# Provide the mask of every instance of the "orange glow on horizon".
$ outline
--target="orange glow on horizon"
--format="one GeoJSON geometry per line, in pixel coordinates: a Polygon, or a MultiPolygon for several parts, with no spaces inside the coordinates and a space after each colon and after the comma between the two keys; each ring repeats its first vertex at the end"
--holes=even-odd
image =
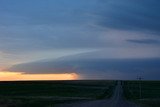
{"type": "Polygon", "coordinates": [[[19,81],[23,80],[21,81],[26,80],[74,80],[78,79],[78,74],[74,73],[70,73],[58,74],[28,74],[17,72],[1,71],[0,72],[0,81],[19,81]]]}

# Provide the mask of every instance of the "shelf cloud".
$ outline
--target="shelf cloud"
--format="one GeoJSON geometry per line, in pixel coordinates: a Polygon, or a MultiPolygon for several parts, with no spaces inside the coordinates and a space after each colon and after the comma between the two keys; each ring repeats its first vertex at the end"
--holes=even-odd
{"type": "Polygon", "coordinates": [[[159,67],[160,49],[160,13],[159,15],[160,7],[160,0],[68,0],[29,0],[25,1],[19,0],[0,0],[0,15],[1,13],[0,22],[0,67],[13,72],[36,73],[55,73],[76,72],[80,74],[85,78],[122,78],[135,77],[139,73],[143,73],[149,79],[151,79],[151,74],[153,73],[152,79],[160,79],[159,67]]]}

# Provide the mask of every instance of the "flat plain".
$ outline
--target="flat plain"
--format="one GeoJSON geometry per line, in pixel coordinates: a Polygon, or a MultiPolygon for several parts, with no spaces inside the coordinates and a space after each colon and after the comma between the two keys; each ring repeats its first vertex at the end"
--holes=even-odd
{"type": "Polygon", "coordinates": [[[81,101],[85,100],[85,101],[98,99],[109,98],[112,94],[112,92],[116,83],[115,81],[110,81],[104,80],[100,81],[92,80],[79,80],[75,81],[26,81],[6,82],[0,82],[0,107],[36,107],[34,106],[43,107],[54,106],[54,104],[68,102],[81,101]]]}
{"type": "Polygon", "coordinates": [[[123,84],[123,88],[125,97],[129,100],[131,100],[141,105],[141,106],[148,107],[160,107],[160,81],[124,81],[123,84]]]}
{"type": "Polygon", "coordinates": [[[88,105],[95,105],[96,107],[96,104],[101,105],[107,107],[120,107],[125,105],[127,106],[124,107],[128,107],[127,105],[131,105],[135,107],[139,105],[142,107],[159,107],[160,103],[160,81],[120,81],[118,82],[114,80],[76,80],[72,81],[20,81],[0,82],[0,107],[53,107],[60,104],[63,105],[63,104],[67,107],[66,105],[70,104],[74,107],[74,103],[77,107],[83,105],[83,107],[84,107],[88,105]],[[132,104],[133,101],[136,105],[132,104]],[[119,86],[116,85],[119,83],[119,86]],[[116,104],[113,103],[118,103],[116,104]],[[107,105],[112,105],[110,106],[107,105]]]}

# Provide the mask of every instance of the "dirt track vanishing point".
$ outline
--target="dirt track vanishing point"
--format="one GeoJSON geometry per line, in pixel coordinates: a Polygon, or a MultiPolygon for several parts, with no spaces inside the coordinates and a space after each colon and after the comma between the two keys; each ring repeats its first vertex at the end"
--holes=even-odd
{"type": "Polygon", "coordinates": [[[64,104],[57,105],[56,107],[139,107],[139,106],[133,103],[126,100],[125,99],[123,95],[123,91],[122,86],[120,81],[118,81],[118,83],[115,89],[113,96],[109,99],[97,100],[95,101],[81,102],[76,103],[64,104]]]}

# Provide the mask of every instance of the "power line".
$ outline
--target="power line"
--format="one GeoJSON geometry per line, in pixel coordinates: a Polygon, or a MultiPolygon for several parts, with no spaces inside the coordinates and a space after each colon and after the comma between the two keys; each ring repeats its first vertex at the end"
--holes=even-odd
{"type": "Polygon", "coordinates": [[[142,82],[141,82],[143,78],[140,76],[137,77],[137,78],[139,81],[139,99],[143,98],[142,97],[142,82]]]}

